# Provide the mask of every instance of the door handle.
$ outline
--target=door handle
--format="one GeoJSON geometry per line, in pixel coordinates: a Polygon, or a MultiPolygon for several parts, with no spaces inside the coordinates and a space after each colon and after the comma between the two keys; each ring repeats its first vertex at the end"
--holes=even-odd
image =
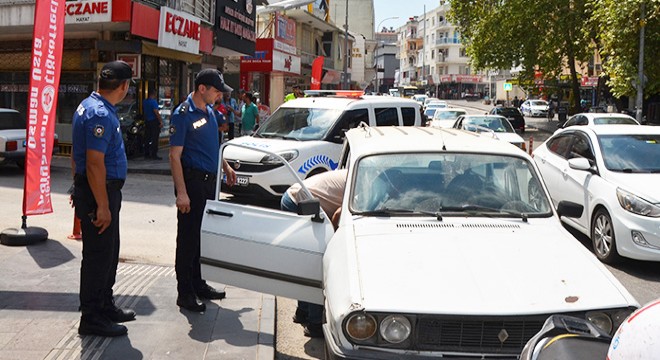
{"type": "Polygon", "coordinates": [[[208,214],[213,215],[217,215],[227,217],[233,217],[233,214],[231,213],[219,211],[213,209],[209,209],[205,212],[208,214]]]}

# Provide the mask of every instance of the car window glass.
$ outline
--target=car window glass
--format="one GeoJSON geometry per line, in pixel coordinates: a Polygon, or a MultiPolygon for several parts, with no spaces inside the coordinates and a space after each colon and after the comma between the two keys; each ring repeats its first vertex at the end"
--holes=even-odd
{"type": "Polygon", "coordinates": [[[628,173],[660,173],[660,135],[652,134],[638,135],[602,135],[597,138],[599,142],[605,166],[608,170],[612,171],[628,173]]]}
{"type": "Polygon", "coordinates": [[[344,113],[341,118],[339,122],[340,128],[348,130],[356,127],[362,122],[368,125],[369,121],[368,110],[366,109],[355,109],[353,110],[349,110],[344,113]]]}
{"type": "Polygon", "coordinates": [[[582,135],[576,135],[569,154],[569,158],[583,157],[589,160],[593,165],[595,162],[595,158],[588,139],[582,135]]]}
{"type": "Polygon", "coordinates": [[[0,112],[0,130],[17,129],[26,129],[26,124],[21,115],[17,112],[0,112]]]}
{"type": "Polygon", "coordinates": [[[575,125],[578,118],[577,116],[573,116],[569,120],[568,119],[564,125],[564,127],[566,127],[570,126],[575,125]]]}
{"type": "Polygon", "coordinates": [[[395,108],[374,108],[376,121],[377,126],[398,126],[399,124],[397,109],[395,108]]]}
{"type": "Polygon", "coordinates": [[[630,118],[624,117],[604,117],[602,118],[594,118],[594,124],[598,125],[603,124],[625,124],[636,125],[639,123],[635,120],[630,118]]]}
{"type": "Polygon", "coordinates": [[[576,119],[577,117],[576,125],[588,125],[588,119],[584,116],[577,116],[576,119]]]}
{"type": "Polygon", "coordinates": [[[343,110],[335,109],[305,108],[293,108],[279,107],[268,120],[260,127],[255,136],[267,138],[279,138],[299,140],[303,141],[310,140],[320,140],[329,132],[336,123],[343,110]]]}
{"type": "Polygon", "coordinates": [[[570,146],[573,137],[566,135],[562,136],[559,136],[553,139],[548,142],[548,149],[552,152],[560,156],[565,158],[570,146]]]}
{"type": "Polygon", "coordinates": [[[416,109],[413,107],[402,107],[401,109],[403,121],[403,125],[406,126],[414,126],[415,124],[415,118],[417,113],[418,113],[416,109]]]}

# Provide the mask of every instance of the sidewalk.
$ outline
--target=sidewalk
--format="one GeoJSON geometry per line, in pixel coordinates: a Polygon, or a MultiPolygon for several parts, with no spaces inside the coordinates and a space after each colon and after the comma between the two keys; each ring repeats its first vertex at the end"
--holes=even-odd
{"type": "MultiPolygon", "coordinates": [[[[556,114],[553,119],[549,121],[546,117],[540,118],[525,117],[526,123],[526,128],[531,128],[540,131],[552,134],[557,130],[557,126],[558,122],[556,114]]],[[[448,104],[454,107],[462,108],[468,110],[468,109],[482,111],[485,113],[491,110],[494,106],[490,105],[486,105],[479,101],[451,100],[445,100],[448,104]]]]}
{"type": "Polygon", "coordinates": [[[0,359],[193,359],[247,359],[270,360],[274,358],[275,298],[271,296],[231,287],[227,288],[228,297],[220,301],[207,302],[207,311],[201,314],[180,310],[176,305],[176,281],[173,267],[126,263],[119,263],[115,288],[115,298],[118,305],[134,309],[138,319],[125,324],[128,328],[128,336],[109,338],[93,336],[79,337],[77,330],[80,316],[78,296],[81,244],[77,242],[49,240],[29,247],[0,247],[0,359]]]}

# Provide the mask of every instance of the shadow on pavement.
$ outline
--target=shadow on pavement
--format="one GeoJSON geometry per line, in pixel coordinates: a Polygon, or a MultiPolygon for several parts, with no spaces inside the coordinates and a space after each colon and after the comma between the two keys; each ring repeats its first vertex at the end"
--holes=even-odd
{"type": "Polygon", "coordinates": [[[206,343],[218,340],[223,340],[228,344],[235,346],[246,347],[254,346],[256,338],[260,336],[259,332],[244,329],[243,325],[240,319],[241,314],[254,311],[256,309],[245,307],[239,310],[233,310],[225,309],[212,302],[205,302],[207,306],[206,313],[200,314],[179,308],[180,313],[186,317],[191,327],[189,334],[190,338],[200,342],[206,343]]]}
{"type": "Polygon", "coordinates": [[[85,359],[98,358],[98,354],[102,354],[101,358],[105,360],[117,359],[120,360],[142,360],[144,357],[141,351],[133,347],[130,340],[130,336],[122,336],[114,338],[106,338],[95,336],[86,336],[83,337],[80,359],[85,359]],[[110,341],[109,345],[104,350],[102,346],[106,341],[110,341]]]}
{"type": "Polygon", "coordinates": [[[40,268],[45,269],[53,268],[75,259],[75,256],[65,247],[58,241],[52,240],[48,240],[32,245],[25,247],[31,256],[40,268]]]}

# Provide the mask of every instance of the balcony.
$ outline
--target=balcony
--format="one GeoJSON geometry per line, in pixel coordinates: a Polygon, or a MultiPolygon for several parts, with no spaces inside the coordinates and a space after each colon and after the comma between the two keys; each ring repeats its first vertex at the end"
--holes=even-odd
{"type": "Polygon", "coordinates": [[[459,38],[440,38],[436,39],[436,45],[455,44],[461,44],[459,38]]]}

